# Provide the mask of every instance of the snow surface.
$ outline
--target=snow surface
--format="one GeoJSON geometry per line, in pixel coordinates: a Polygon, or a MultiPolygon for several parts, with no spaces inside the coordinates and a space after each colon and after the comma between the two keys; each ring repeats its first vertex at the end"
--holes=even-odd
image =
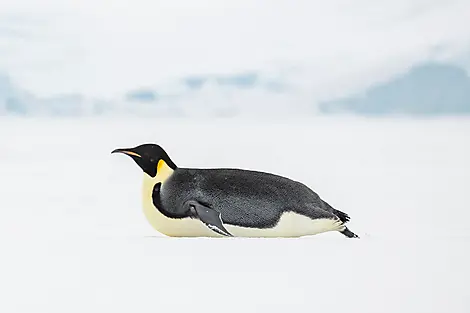
{"type": "Polygon", "coordinates": [[[3,118],[0,122],[0,297],[0,312],[362,312],[470,312],[470,251],[469,202],[470,170],[470,121],[466,119],[403,120],[393,119],[372,120],[347,118],[263,121],[138,119],[25,119],[3,118]],[[128,157],[109,154],[113,148],[137,145],[144,142],[156,142],[162,145],[178,165],[188,167],[238,167],[275,172],[306,183],[333,206],[351,215],[350,228],[363,238],[356,240],[349,239],[336,232],[295,239],[183,238],[163,238],[148,225],[140,206],[141,171],[128,157]]]}

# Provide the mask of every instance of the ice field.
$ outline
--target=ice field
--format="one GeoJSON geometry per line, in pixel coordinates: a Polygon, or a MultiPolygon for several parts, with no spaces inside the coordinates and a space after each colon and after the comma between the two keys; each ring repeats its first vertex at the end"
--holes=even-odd
{"type": "Polygon", "coordinates": [[[0,313],[140,312],[164,313],[191,312],[322,312],[373,313],[420,312],[470,313],[470,199],[470,119],[370,119],[340,117],[265,121],[251,120],[119,119],[32,119],[0,118],[0,313]],[[109,154],[113,149],[134,146],[145,142],[154,142],[163,146],[177,165],[184,167],[232,167],[261,170],[284,175],[307,184],[334,207],[350,214],[349,228],[360,236],[359,240],[349,239],[337,232],[294,239],[193,238],[189,239],[164,237],[152,229],[145,219],[141,208],[140,190],[143,173],[128,157],[109,154]]]}

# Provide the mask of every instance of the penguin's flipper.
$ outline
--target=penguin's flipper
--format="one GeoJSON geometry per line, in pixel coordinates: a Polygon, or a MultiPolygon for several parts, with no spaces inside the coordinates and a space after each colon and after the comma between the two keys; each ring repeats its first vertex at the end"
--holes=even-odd
{"type": "Polygon", "coordinates": [[[191,201],[187,201],[185,205],[189,206],[192,216],[198,219],[202,222],[209,228],[215,232],[224,236],[233,237],[233,236],[230,232],[226,230],[221,219],[221,213],[207,206],[200,203],[200,202],[193,200],[189,200],[191,201]]]}

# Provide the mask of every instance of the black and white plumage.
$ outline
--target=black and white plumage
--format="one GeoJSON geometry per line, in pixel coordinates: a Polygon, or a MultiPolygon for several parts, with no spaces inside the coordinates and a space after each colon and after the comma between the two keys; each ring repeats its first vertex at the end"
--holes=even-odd
{"type": "Polygon", "coordinates": [[[117,149],[113,151],[128,154],[145,172],[142,192],[144,212],[151,225],[158,231],[170,236],[205,237],[231,236],[240,237],[296,237],[316,234],[328,231],[338,231],[350,238],[358,237],[344,225],[350,220],[347,214],[335,209],[304,184],[282,176],[256,171],[226,168],[218,169],[202,169],[177,167],[161,147],[153,144],[145,144],[129,149],[117,149]]]}

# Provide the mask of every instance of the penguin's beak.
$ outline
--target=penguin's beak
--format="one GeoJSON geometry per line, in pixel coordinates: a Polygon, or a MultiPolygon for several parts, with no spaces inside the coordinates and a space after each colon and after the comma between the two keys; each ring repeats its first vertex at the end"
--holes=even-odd
{"type": "Polygon", "coordinates": [[[131,156],[133,156],[141,158],[141,157],[142,156],[137,153],[133,151],[131,150],[133,149],[116,149],[112,151],[111,154],[116,153],[121,153],[131,156]]]}

